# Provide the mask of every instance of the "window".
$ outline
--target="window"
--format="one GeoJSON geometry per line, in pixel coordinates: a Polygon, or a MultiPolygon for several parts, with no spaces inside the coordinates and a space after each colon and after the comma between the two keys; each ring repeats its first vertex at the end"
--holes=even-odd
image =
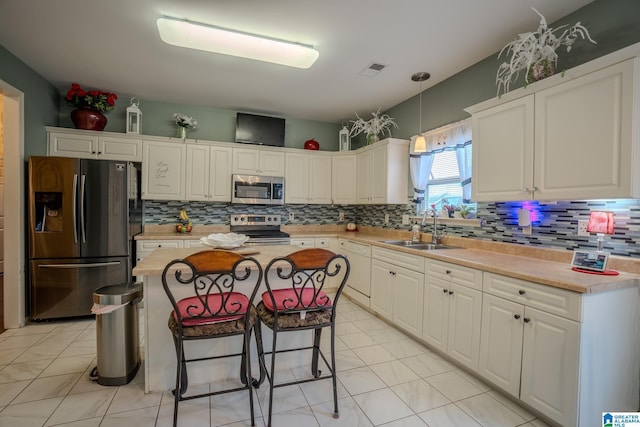
{"type": "MultiPolygon", "coordinates": [[[[434,204],[438,211],[442,210],[443,205],[450,205],[458,207],[463,204],[475,207],[475,203],[464,202],[457,156],[455,150],[446,150],[439,152],[433,154],[434,158],[425,195],[425,199],[421,211],[434,204]]],[[[468,151],[465,156],[467,164],[467,170],[471,170],[471,144],[467,144],[464,149],[468,151]]]]}

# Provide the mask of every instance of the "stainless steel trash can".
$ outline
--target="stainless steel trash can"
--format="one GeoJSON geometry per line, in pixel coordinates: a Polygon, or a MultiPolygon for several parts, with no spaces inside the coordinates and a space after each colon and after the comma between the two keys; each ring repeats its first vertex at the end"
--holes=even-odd
{"type": "Polygon", "coordinates": [[[142,283],[127,283],[122,284],[105,286],[95,290],[93,296],[94,303],[102,305],[123,305],[110,312],[96,315],[97,367],[91,375],[99,384],[108,386],[128,384],[136,374],[140,365],[138,304],[142,298],[142,283]]]}

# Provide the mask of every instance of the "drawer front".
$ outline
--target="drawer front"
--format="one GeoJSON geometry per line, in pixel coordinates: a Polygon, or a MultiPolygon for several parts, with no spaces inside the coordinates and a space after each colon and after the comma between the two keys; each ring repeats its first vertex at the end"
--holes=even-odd
{"type": "Polygon", "coordinates": [[[540,309],[547,312],[559,315],[566,318],[580,322],[581,320],[581,295],[575,292],[512,278],[491,273],[485,272],[483,279],[483,291],[524,305],[540,309]]]}
{"type": "Polygon", "coordinates": [[[183,248],[183,240],[139,240],[137,243],[137,247],[138,251],[146,251],[150,252],[156,249],[161,248],[183,248]]]}
{"type": "Polygon", "coordinates": [[[395,251],[373,246],[372,251],[372,257],[394,265],[420,272],[424,272],[424,257],[409,254],[399,251],[395,251]]]}
{"type": "Polygon", "coordinates": [[[426,259],[425,274],[429,276],[437,277],[454,283],[474,289],[482,290],[482,271],[435,260],[426,259]]]}
{"type": "Polygon", "coordinates": [[[322,238],[315,238],[315,247],[318,248],[329,248],[330,246],[330,238],[320,237],[322,238]]]}
{"type": "Polygon", "coordinates": [[[290,241],[290,245],[295,246],[297,246],[303,248],[313,248],[315,244],[314,239],[315,238],[291,238],[290,241]]]}

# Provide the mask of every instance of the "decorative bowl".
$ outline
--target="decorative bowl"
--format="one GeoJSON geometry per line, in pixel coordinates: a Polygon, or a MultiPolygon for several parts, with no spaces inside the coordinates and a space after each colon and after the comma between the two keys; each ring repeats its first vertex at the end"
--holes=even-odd
{"type": "Polygon", "coordinates": [[[215,234],[211,234],[205,237],[201,237],[200,240],[203,244],[216,248],[229,249],[237,248],[243,245],[249,238],[248,236],[242,234],[232,233],[217,233],[215,234]]]}

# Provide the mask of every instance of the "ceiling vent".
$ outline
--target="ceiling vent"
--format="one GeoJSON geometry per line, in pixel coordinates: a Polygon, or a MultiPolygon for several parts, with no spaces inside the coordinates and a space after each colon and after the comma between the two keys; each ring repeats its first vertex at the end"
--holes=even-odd
{"type": "Polygon", "coordinates": [[[383,69],[387,67],[386,65],[374,62],[372,62],[364,69],[360,72],[360,74],[368,77],[373,77],[378,75],[383,69]]]}

